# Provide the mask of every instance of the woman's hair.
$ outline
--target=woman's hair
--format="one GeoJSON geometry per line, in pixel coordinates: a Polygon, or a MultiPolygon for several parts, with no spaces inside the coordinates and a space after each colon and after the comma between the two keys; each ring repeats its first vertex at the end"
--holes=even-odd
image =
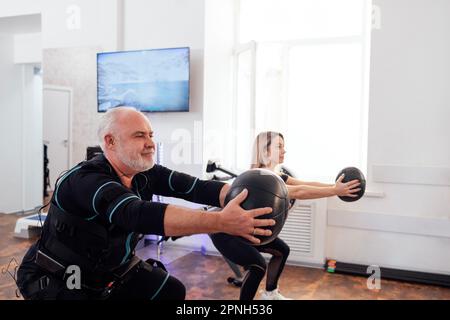
{"type": "Polygon", "coordinates": [[[255,140],[253,147],[253,155],[252,159],[251,168],[262,168],[266,167],[269,163],[266,155],[271,145],[273,140],[278,136],[284,140],[284,136],[281,133],[272,131],[266,131],[258,134],[255,140]]]}

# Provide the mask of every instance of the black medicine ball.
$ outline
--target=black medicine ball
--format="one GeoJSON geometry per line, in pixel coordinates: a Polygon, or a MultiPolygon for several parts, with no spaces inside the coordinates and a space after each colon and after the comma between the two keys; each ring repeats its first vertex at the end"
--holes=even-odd
{"type": "MultiPolygon", "coordinates": [[[[239,194],[245,189],[249,190],[245,200],[240,204],[243,209],[249,210],[259,208],[268,207],[272,207],[272,212],[268,214],[256,217],[260,219],[274,219],[276,222],[275,226],[261,227],[272,231],[272,236],[264,236],[254,235],[261,241],[259,245],[263,245],[268,243],[275,239],[280,232],[285,222],[289,208],[289,200],[287,187],[282,179],[277,175],[271,171],[264,169],[251,169],[239,175],[232,184],[225,198],[225,205],[239,194]]],[[[246,239],[242,238],[244,242],[255,245],[246,239]]]]}
{"type": "Polygon", "coordinates": [[[338,174],[335,181],[343,174],[345,175],[342,181],[344,183],[357,179],[359,180],[360,184],[360,186],[356,187],[362,189],[357,193],[358,197],[339,196],[340,199],[347,202],[353,202],[358,200],[363,196],[365,192],[366,182],[365,178],[363,174],[358,168],[352,167],[348,167],[343,169],[338,173],[338,174]]]}

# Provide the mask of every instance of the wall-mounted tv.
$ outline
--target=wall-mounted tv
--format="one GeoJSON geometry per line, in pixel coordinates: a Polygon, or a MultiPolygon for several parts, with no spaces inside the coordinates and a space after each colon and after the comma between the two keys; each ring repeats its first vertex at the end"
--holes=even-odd
{"type": "Polygon", "coordinates": [[[119,105],[132,106],[143,112],[184,112],[189,111],[189,74],[190,52],[188,47],[176,48],[158,49],[97,53],[97,104],[98,112],[104,112],[119,105]]]}

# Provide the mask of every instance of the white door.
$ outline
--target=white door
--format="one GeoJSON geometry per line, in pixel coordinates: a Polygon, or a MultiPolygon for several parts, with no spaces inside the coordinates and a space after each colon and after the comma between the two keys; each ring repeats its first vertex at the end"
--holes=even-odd
{"type": "Polygon", "coordinates": [[[43,104],[43,139],[45,144],[47,144],[47,154],[49,161],[48,165],[50,176],[50,189],[54,191],[54,186],[57,179],[61,173],[69,169],[70,161],[69,153],[70,144],[69,140],[70,134],[70,116],[71,94],[71,89],[62,88],[44,87],[43,104]]]}

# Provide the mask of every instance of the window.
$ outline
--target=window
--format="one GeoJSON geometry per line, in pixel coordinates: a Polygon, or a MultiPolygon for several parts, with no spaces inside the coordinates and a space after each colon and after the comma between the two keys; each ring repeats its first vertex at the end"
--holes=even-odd
{"type": "Polygon", "coordinates": [[[366,172],[369,51],[371,10],[371,0],[240,0],[235,55],[235,100],[234,113],[236,138],[235,142],[236,166],[240,169],[249,168],[252,142],[258,132],[269,130],[280,131],[286,136],[286,165],[304,179],[332,181],[341,168],[348,166],[356,166],[366,172]]]}

